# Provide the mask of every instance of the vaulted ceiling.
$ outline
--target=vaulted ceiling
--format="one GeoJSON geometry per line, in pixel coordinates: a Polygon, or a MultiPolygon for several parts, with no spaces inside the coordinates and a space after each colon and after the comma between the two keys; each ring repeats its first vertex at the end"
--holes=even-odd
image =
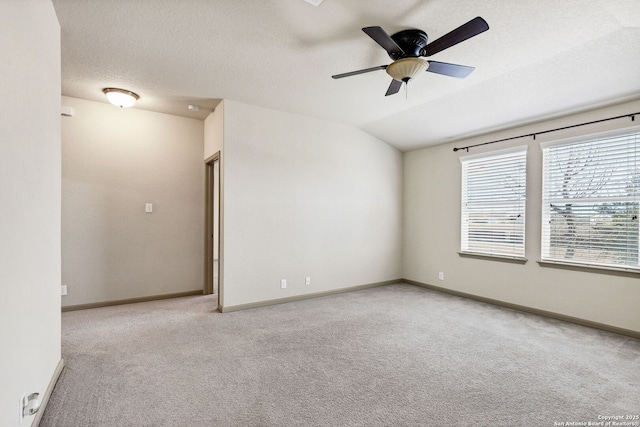
{"type": "Polygon", "coordinates": [[[593,0],[571,1],[545,0],[325,0],[318,8],[302,0],[53,0],[62,33],[62,95],[104,102],[103,87],[121,87],[139,93],[138,108],[203,119],[224,98],[357,127],[405,151],[594,108],[640,98],[640,2],[636,0],[593,0]],[[490,30],[433,56],[428,59],[477,67],[465,80],[429,73],[419,76],[394,96],[384,96],[391,79],[383,70],[336,80],[331,75],[391,63],[389,55],[360,29],[369,26],[380,26],[390,34],[409,28],[423,29],[432,41],[477,16],[485,18],[490,30]],[[188,103],[201,106],[199,113],[187,110],[188,103]]]}

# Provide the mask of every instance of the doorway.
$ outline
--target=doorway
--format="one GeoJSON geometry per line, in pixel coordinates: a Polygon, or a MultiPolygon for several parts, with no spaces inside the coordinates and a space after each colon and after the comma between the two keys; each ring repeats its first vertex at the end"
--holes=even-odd
{"type": "Polygon", "coordinates": [[[205,175],[205,217],[206,221],[205,232],[205,280],[203,294],[213,294],[217,295],[217,302],[218,308],[220,311],[222,300],[221,249],[220,239],[221,207],[220,151],[204,161],[206,170],[205,175]]]}

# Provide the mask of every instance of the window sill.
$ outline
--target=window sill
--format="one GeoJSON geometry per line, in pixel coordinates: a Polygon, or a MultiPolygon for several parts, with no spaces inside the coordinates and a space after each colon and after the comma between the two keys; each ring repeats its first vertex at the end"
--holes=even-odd
{"type": "Polygon", "coordinates": [[[592,264],[573,263],[551,260],[537,260],[538,264],[543,267],[563,268],[581,271],[593,272],[606,274],[610,274],[615,271],[621,275],[630,276],[640,274],[640,269],[638,269],[627,267],[620,267],[596,265],[592,264]]]}
{"type": "Polygon", "coordinates": [[[524,264],[529,260],[525,257],[509,256],[502,255],[498,255],[484,254],[472,252],[463,252],[461,251],[457,254],[462,257],[467,257],[484,259],[496,261],[508,262],[520,264],[524,264]]]}

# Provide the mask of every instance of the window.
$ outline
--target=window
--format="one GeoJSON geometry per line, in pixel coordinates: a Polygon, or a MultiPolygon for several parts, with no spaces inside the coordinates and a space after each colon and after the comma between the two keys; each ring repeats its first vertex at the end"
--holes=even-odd
{"type": "Polygon", "coordinates": [[[519,258],[525,258],[525,213],[526,191],[526,146],[484,154],[461,157],[462,175],[461,252],[475,254],[519,258]]]}
{"type": "Polygon", "coordinates": [[[543,155],[542,260],[628,269],[639,269],[639,228],[640,176],[640,132],[636,129],[632,132],[594,135],[590,137],[542,145],[543,155]]]}

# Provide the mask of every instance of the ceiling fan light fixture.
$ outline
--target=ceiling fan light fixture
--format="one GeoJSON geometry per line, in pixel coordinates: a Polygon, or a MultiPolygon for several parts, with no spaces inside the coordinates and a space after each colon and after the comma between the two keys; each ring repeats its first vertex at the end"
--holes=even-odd
{"type": "Polygon", "coordinates": [[[103,92],[106,96],[109,102],[114,105],[124,108],[132,107],[139,98],[137,94],[128,90],[116,88],[104,88],[103,92]]]}
{"type": "Polygon", "coordinates": [[[394,61],[386,68],[386,72],[394,79],[398,81],[405,82],[412,79],[418,75],[426,71],[429,65],[427,61],[417,57],[409,57],[394,61]]]}

